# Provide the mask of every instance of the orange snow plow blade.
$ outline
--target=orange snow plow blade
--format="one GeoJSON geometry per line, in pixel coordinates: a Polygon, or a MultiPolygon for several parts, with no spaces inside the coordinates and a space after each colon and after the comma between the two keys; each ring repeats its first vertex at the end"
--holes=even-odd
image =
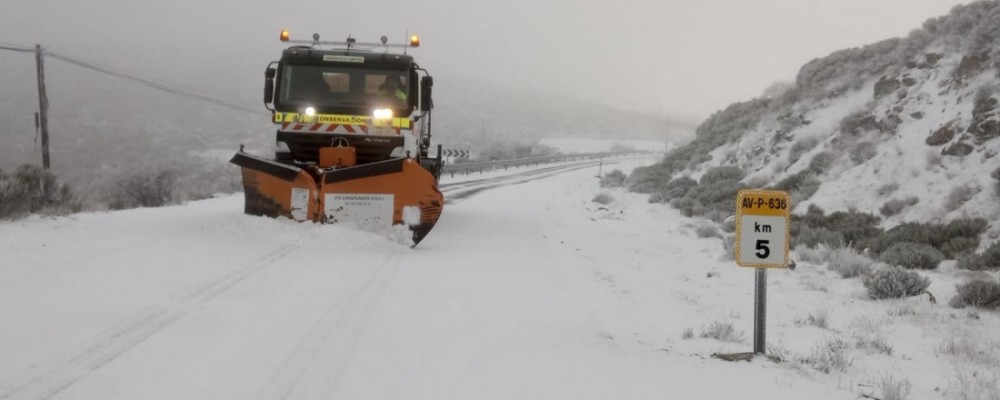
{"type": "Polygon", "coordinates": [[[240,151],[230,161],[241,167],[245,197],[245,213],[271,217],[286,217],[301,221],[308,220],[321,223],[354,222],[361,226],[375,226],[407,225],[413,233],[414,246],[420,242],[434,226],[440,216],[444,202],[443,196],[438,189],[435,177],[412,158],[400,158],[337,169],[308,171],[297,166],[272,161],[240,151]]]}

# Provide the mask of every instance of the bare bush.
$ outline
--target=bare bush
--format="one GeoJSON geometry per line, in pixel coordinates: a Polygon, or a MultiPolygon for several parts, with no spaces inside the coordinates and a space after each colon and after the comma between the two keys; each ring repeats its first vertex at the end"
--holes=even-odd
{"type": "Polygon", "coordinates": [[[863,281],[864,287],[866,288],[870,298],[874,299],[903,298],[918,295],[925,292],[930,283],[929,279],[921,276],[916,272],[907,270],[901,267],[888,267],[876,271],[866,276],[863,281]]]}
{"type": "Polygon", "coordinates": [[[616,169],[611,171],[610,171],[600,178],[599,185],[600,183],[600,187],[606,187],[610,188],[623,187],[625,183],[626,177],[625,173],[620,170],[616,169]]]}
{"type": "Polygon", "coordinates": [[[989,280],[974,280],[967,283],[956,286],[956,296],[951,300],[950,305],[957,308],[969,306],[990,309],[994,309],[1000,306],[1000,282],[989,280]]]}
{"type": "Polygon", "coordinates": [[[907,242],[901,242],[893,245],[888,249],[880,254],[880,260],[888,264],[903,267],[909,269],[935,269],[944,260],[944,256],[940,251],[928,244],[907,242]]]}
{"type": "Polygon", "coordinates": [[[892,199],[883,204],[879,211],[884,217],[890,217],[899,214],[908,207],[919,203],[919,198],[915,197],[909,197],[904,199],[892,199]]]}
{"type": "Polygon", "coordinates": [[[710,338],[726,342],[743,343],[745,335],[743,331],[736,330],[731,322],[727,322],[715,321],[707,327],[702,327],[698,337],[705,338],[710,338]]]}

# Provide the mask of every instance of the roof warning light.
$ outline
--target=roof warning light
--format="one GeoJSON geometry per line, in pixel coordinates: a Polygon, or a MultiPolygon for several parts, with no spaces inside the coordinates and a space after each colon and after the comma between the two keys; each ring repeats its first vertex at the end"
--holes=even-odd
{"type": "Polygon", "coordinates": [[[412,35],[410,38],[410,46],[413,47],[419,47],[420,45],[420,40],[418,36],[416,35],[412,35]]]}
{"type": "Polygon", "coordinates": [[[280,34],[280,41],[286,42],[289,41],[289,34],[288,30],[282,30],[280,34]]]}

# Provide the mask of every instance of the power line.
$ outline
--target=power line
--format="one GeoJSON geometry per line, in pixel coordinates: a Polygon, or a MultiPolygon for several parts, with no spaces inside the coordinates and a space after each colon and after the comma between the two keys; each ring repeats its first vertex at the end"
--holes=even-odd
{"type": "Polygon", "coordinates": [[[170,84],[158,82],[132,74],[127,72],[116,70],[110,67],[106,67],[49,51],[45,51],[46,55],[82,68],[88,69],[114,77],[139,83],[152,88],[169,93],[211,103],[217,105],[239,111],[256,114],[260,114],[258,110],[251,109],[213,98],[170,84]]]}
{"type": "Polygon", "coordinates": [[[0,50],[5,50],[19,52],[33,52],[36,51],[32,48],[27,48],[9,45],[6,45],[0,44],[0,50]]]}

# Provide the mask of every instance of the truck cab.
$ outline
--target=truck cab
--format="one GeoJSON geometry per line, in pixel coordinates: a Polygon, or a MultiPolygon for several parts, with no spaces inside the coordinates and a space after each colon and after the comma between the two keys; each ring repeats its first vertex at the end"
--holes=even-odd
{"type": "Polygon", "coordinates": [[[357,163],[362,164],[402,157],[425,158],[430,142],[431,78],[409,55],[357,49],[350,46],[340,49],[321,49],[310,46],[292,46],[283,51],[281,58],[268,67],[265,77],[265,103],[272,112],[272,120],[278,126],[275,159],[286,162],[310,163],[318,161],[319,148],[333,145],[351,146],[356,149],[357,163]]]}

